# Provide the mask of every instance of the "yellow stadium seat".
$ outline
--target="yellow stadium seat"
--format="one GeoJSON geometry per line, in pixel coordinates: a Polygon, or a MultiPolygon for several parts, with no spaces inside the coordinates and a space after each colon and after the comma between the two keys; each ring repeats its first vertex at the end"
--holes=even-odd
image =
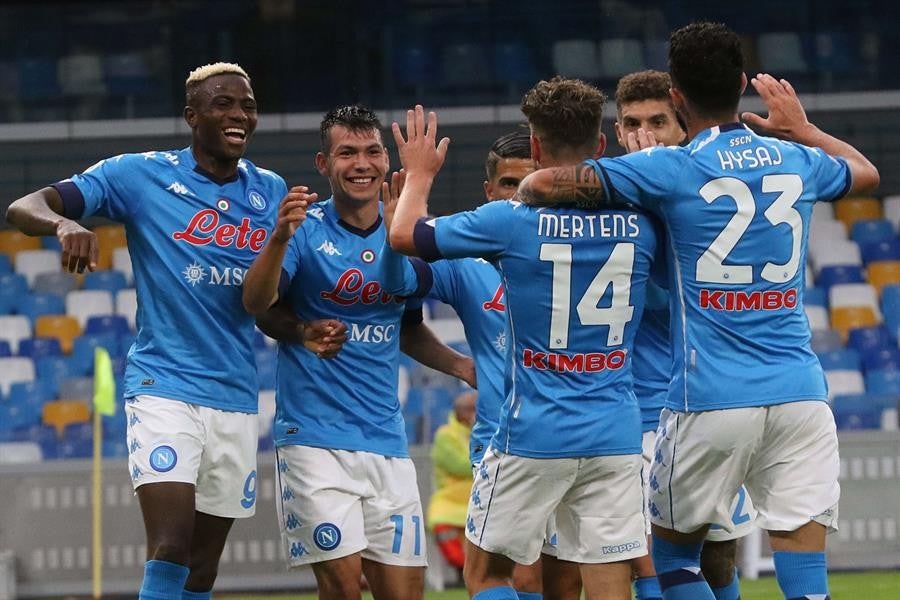
{"type": "Polygon", "coordinates": [[[871,197],[847,197],[834,203],[835,218],[843,223],[849,235],[855,221],[866,220],[879,219],[883,218],[883,214],[881,202],[877,198],[871,197]]]}
{"type": "Polygon", "coordinates": [[[66,426],[70,424],[88,422],[90,419],[91,414],[88,402],[85,400],[70,400],[65,399],[47,402],[43,405],[43,424],[53,426],[56,430],[58,435],[62,437],[66,426]]]}
{"type": "Polygon", "coordinates": [[[35,335],[38,337],[52,337],[58,339],[62,350],[66,354],[70,354],[72,350],[74,339],[81,335],[82,329],[77,319],[71,316],[63,315],[45,315],[37,318],[35,324],[35,335]]]}
{"type": "Polygon", "coordinates": [[[28,236],[16,230],[10,229],[8,230],[0,230],[0,253],[4,253],[12,257],[20,250],[38,250],[42,249],[41,237],[36,237],[28,236]]]}
{"type": "Polygon", "coordinates": [[[93,231],[96,234],[98,243],[98,269],[104,270],[112,268],[112,260],[114,249],[126,246],[126,236],[124,227],[117,225],[105,225],[94,228],[93,231]]]}
{"type": "Polygon", "coordinates": [[[867,306],[839,306],[831,309],[831,327],[840,333],[844,342],[846,343],[850,330],[858,328],[874,326],[880,324],[880,318],[872,308],[867,306]]]}
{"type": "Polygon", "coordinates": [[[875,288],[880,296],[884,288],[889,285],[900,284],[900,260],[888,260],[884,261],[878,261],[870,263],[867,268],[867,272],[869,281],[875,288]]]}

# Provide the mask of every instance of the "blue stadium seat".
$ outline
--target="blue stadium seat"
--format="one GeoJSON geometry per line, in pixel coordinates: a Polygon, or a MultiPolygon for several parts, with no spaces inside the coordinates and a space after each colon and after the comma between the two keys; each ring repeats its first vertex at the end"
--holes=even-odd
{"type": "Polygon", "coordinates": [[[83,289],[88,290],[105,290],[110,292],[114,295],[121,289],[127,287],[126,275],[116,270],[106,270],[104,271],[98,271],[87,273],[84,278],[83,289]]]}
{"type": "Polygon", "coordinates": [[[860,245],[861,257],[866,264],[873,262],[885,260],[900,260],[900,238],[893,237],[888,240],[873,242],[860,245]]]}
{"type": "Polygon", "coordinates": [[[102,416],[103,440],[120,440],[124,441],[126,437],[127,427],[127,418],[121,402],[117,402],[115,415],[109,416],[102,416]]]}
{"type": "Polygon", "coordinates": [[[27,280],[23,275],[16,273],[5,273],[0,275],[0,307],[6,302],[12,301],[15,306],[23,296],[27,295],[29,290],[27,280]]]}
{"type": "Polygon", "coordinates": [[[493,49],[493,62],[495,79],[500,82],[518,84],[532,84],[537,78],[537,73],[531,59],[531,51],[524,43],[517,41],[509,41],[505,42],[497,42],[493,49]]]}
{"type": "Polygon", "coordinates": [[[0,253],[0,275],[8,274],[13,272],[12,264],[9,255],[0,253]]]}
{"type": "Polygon", "coordinates": [[[865,283],[865,278],[862,270],[859,266],[853,265],[834,265],[822,267],[816,280],[816,285],[827,290],[835,284],[850,283],[865,283]]]}
{"type": "Polygon", "coordinates": [[[43,249],[53,250],[56,251],[61,252],[62,248],[60,243],[57,237],[53,236],[41,236],[41,245],[43,249]]]}
{"type": "Polygon", "coordinates": [[[20,341],[18,351],[19,356],[29,357],[36,361],[41,358],[53,356],[62,356],[62,352],[59,340],[57,338],[43,337],[33,337],[24,339],[20,341]]]}
{"type": "Polygon", "coordinates": [[[119,459],[123,459],[128,457],[128,448],[126,439],[123,434],[119,439],[104,439],[102,442],[102,453],[104,458],[119,459]]]}
{"type": "Polygon", "coordinates": [[[821,306],[827,308],[827,291],[819,286],[806,287],[803,293],[803,303],[808,306],[811,305],[821,306]]]}
{"type": "Polygon", "coordinates": [[[867,392],[873,394],[889,394],[900,395],[900,371],[894,370],[872,370],[865,373],[865,384],[867,392]]]}
{"type": "Polygon", "coordinates": [[[52,293],[35,293],[22,296],[16,309],[17,313],[27,316],[34,325],[39,317],[46,315],[65,315],[65,303],[62,297],[52,293]]]}
{"type": "Polygon", "coordinates": [[[832,409],[838,430],[857,429],[880,429],[882,413],[885,408],[896,405],[896,397],[873,394],[861,394],[859,395],[844,395],[835,397],[832,402],[832,409]]]}
{"type": "Polygon", "coordinates": [[[105,347],[109,352],[111,356],[118,356],[119,343],[116,336],[111,333],[103,333],[101,334],[85,334],[79,337],[74,340],[72,353],[69,358],[71,367],[72,374],[76,376],[89,375],[93,374],[94,354],[94,348],[99,345],[105,347]]]}
{"type": "Polygon", "coordinates": [[[423,413],[423,395],[421,389],[417,388],[411,388],[408,393],[407,397],[402,409],[404,416],[417,417],[421,416],[423,413]]]}
{"type": "MultiPolygon", "coordinates": [[[[127,319],[123,316],[119,315],[98,315],[87,318],[84,334],[112,334],[118,337],[126,336],[132,338],[129,343],[129,348],[133,340],[127,319]]],[[[118,355],[122,354],[120,344],[116,344],[116,349],[110,349],[110,353],[114,355],[118,355]]]]}
{"type": "Polygon", "coordinates": [[[260,389],[265,390],[269,390],[276,389],[276,381],[277,351],[273,348],[263,348],[254,350],[257,367],[258,380],[260,389]]]}
{"type": "Polygon", "coordinates": [[[34,411],[35,417],[40,418],[42,407],[44,403],[53,399],[52,386],[41,380],[33,380],[33,381],[13,383],[10,388],[10,392],[7,401],[10,404],[27,407],[34,411]]]}
{"type": "Polygon", "coordinates": [[[420,433],[421,428],[420,425],[420,418],[409,419],[405,418],[405,428],[408,445],[421,444],[420,433]]]}
{"type": "Polygon", "coordinates": [[[894,346],[892,347],[880,348],[872,350],[863,355],[863,366],[865,371],[894,370],[900,371],[900,348],[894,346]]]}
{"type": "Polygon", "coordinates": [[[856,350],[847,348],[829,351],[817,355],[822,366],[823,370],[860,370],[861,362],[860,355],[856,350]]]}
{"type": "Polygon", "coordinates": [[[421,45],[412,45],[399,48],[394,55],[394,77],[403,86],[420,86],[434,82],[436,70],[434,57],[428,49],[421,45]]]}
{"type": "Polygon", "coordinates": [[[71,362],[67,357],[59,356],[48,356],[36,360],[36,378],[43,382],[51,396],[51,399],[58,397],[59,387],[62,381],[75,375],[71,362]]]}
{"type": "Polygon", "coordinates": [[[12,353],[10,343],[6,340],[0,340],[0,357],[8,357],[12,356],[12,353]]]}
{"type": "Polygon", "coordinates": [[[28,57],[18,59],[18,75],[20,94],[21,99],[27,102],[34,101],[43,101],[58,98],[61,94],[57,78],[57,64],[55,58],[47,57],[28,57]]]}
{"type": "Polygon", "coordinates": [[[884,242],[888,242],[894,238],[894,231],[892,223],[886,219],[867,219],[854,222],[852,226],[850,238],[862,247],[866,244],[884,242]]]}
{"type": "Polygon", "coordinates": [[[33,405],[26,403],[21,404],[9,401],[5,402],[0,402],[0,428],[6,431],[11,431],[26,428],[40,424],[41,420],[41,416],[40,409],[36,410],[33,405]]]}
{"type": "Polygon", "coordinates": [[[875,350],[896,345],[887,328],[882,325],[881,326],[867,327],[854,329],[849,332],[847,346],[856,350],[863,356],[867,353],[875,350]]]}

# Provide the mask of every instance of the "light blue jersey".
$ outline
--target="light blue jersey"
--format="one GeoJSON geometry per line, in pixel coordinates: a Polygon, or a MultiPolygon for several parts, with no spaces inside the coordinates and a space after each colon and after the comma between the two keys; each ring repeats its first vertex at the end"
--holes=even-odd
{"type": "Polygon", "coordinates": [[[669,234],[670,290],[672,294],[673,372],[666,406],[677,411],[696,411],[777,404],[795,401],[827,400],[826,383],[820,364],[810,348],[810,332],[802,301],[809,225],[813,202],[835,200],[850,190],[850,172],[845,162],[816,149],[760,136],[737,122],[702,131],[685,147],[654,148],[621,157],[588,161],[598,170],[610,200],[629,202],[657,213],[665,220],[669,234]]]}
{"type": "MultiPolygon", "coordinates": [[[[365,451],[392,457],[408,457],[408,448],[404,422],[398,401],[399,337],[406,296],[422,295],[418,275],[408,259],[389,250],[381,217],[368,230],[361,230],[341,221],[332,199],[316,204],[307,211],[307,218],[289,242],[283,265],[282,299],[304,320],[334,318],[346,323],[349,338],[335,359],[321,360],[298,344],[279,344],[274,438],[277,446],[300,445],[355,451],[365,451]],[[403,295],[390,294],[389,288],[403,295]]],[[[426,270],[422,275],[423,287],[430,284],[426,270]]]]}
{"type": "Polygon", "coordinates": [[[656,245],[654,226],[649,216],[633,211],[613,210],[598,214],[571,208],[536,209],[514,201],[494,201],[473,211],[417,223],[414,238],[419,252],[425,259],[479,257],[496,262],[501,271],[510,326],[507,359],[506,397],[491,446],[505,453],[537,458],[578,457],[639,453],[641,449],[640,415],[632,388],[630,361],[633,339],[643,310],[645,287],[656,245]]]}
{"type": "Polygon", "coordinates": [[[495,266],[483,259],[464,258],[431,263],[433,285],[428,295],[451,305],[460,317],[475,364],[478,387],[478,397],[476,405],[476,419],[470,439],[470,458],[474,464],[479,462],[497,427],[501,407],[505,398],[503,381],[505,376],[508,331],[504,293],[500,275],[495,266]]]}
{"type": "Polygon", "coordinates": [[[190,148],[179,150],[121,155],[101,161],[80,174],[54,185],[62,197],[68,218],[100,215],[125,224],[129,252],[132,258],[137,297],[137,339],[128,354],[125,375],[125,397],[147,394],[223,410],[256,413],[258,389],[252,344],[255,320],[242,307],[243,276],[263,247],[275,223],[278,207],[288,188],[280,176],[240,159],[236,177],[223,182],[198,167],[190,148]]]}
{"type": "Polygon", "coordinates": [[[632,369],[634,381],[634,391],[641,411],[642,431],[655,431],[659,425],[660,413],[665,404],[671,375],[672,355],[669,334],[669,296],[667,291],[652,281],[648,281],[646,301],[642,318],[635,337],[632,361],[632,369]]]}

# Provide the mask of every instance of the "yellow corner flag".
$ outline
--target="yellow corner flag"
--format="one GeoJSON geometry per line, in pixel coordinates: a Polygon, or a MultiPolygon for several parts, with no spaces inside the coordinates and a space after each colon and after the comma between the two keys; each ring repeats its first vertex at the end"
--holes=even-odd
{"type": "Polygon", "coordinates": [[[107,350],[100,346],[95,347],[94,366],[94,393],[93,402],[95,411],[102,415],[111,416],[115,414],[116,407],[115,398],[115,384],[110,356],[107,350]]]}

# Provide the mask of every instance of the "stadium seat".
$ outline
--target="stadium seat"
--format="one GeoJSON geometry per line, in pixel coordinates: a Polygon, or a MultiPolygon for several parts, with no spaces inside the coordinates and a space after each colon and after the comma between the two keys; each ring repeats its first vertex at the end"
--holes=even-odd
{"type": "Polygon", "coordinates": [[[37,318],[35,322],[35,335],[43,337],[54,337],[59,340],[60,346],[63,353],[68,354],[72,353],[73,342],[82,332],[81,326],[74,317],[63,315],[45,315],[37,318]]]}
{"type": "Polygon", "coordinates": [[[256,361],[258,381],[260,390],[274,390],[276,386],[277,354],[276,349],[265,348],[261,349],[256,349],[254,353],[256,361]]]}
{"type": "Polygon", "coordinates": [[[104,225],[93,228],[93,231],[97,237],[98,249],[98,270],[106,270],[112,267],[113,252],[117,248],[126,247],[127,243],[125,230],[124,226],[118,225],[104,225]]]}
{"type": "Polygon", "coordinates": [[[864,273],[861,267],[857,265],[835,265],[833,266],[823,267],[816,278],[816,285],[824,288],[827,290],[834,285],[848,283],[865,283],[864,273]]]}
{"type": "Polygon", "coordinates": [[[813,330],[811,337],[811,349],[817,354],[839,349],[843,348],[843,342],[840,335],[837,331],[830,329],[823,329],[821,330],[813,330]]]}
{"type": "Polygon", "coordinates": [[[53,337],[29,337],[20,341],[18,355],[30,358],[35,361],[41,358],[49,356],[61,356],[62,352],[59,340],[53,337]]]}
{"type": "Polygon", "coordinates": [[[519,41],[498,41],[494,46],[493,57],[494,63],[494,74],[497,80],[504,83],[521,84],[533,84],[537,77],[537,72],[532,62],[531,51],[527,45],[519,41]]]}
{"type": "Polygon", "coordinates": [[[13,268],[11,258],[6,254],[0,254],[0,275],[8,274],[13,272],[13,268]]]}
{"type": "Polygon", "coordinates": [[[839,349],[822,353],[817,355],[823,370],[861,370],[862,364],[860,354],[856,349],[845,348],[847,349],[839,349]]]}
{"type": "Polygon", "coordinates": [[[113,296],[110,292],[103,290],[78,290],[69,293],[66,297],[66,313],[76,318],[81,326],[84,327],[88,318],[92,316],[114,314],[113,300],[113,296]]]}
{"type": "Polygon", "coordinates": [[[131,260],[129,251],[127,247],[121,247],[113,249],[112,262],[112,269],[122,273],[125,277],[127,285],[132,286],[134,282],[132,261],[131,260]]]}
{"type": "Polygon", "coordinates": [[[667,71],[668,67],[668,41],[664,39],[644,39],[644,61],[648,69],[667,71]]]}
{"type": "Polygon", "coordinates": [[[552,46],[552,57],[554,73],[567,77],[572,77],[590,80],[600,78],[600,67],[597,56],[597,48],[593,40],[583,39],[557,40],[552,46]]]}
{"type": "Polygon", "coordinates": [[[900,231],[900,195],[893,195],[887,196],[883,199],[883,209],[885,218],[889,220],[892,223],[896,230],[900,231]]]}
{"type": "Polygon", "coordinates": [[[833,397],[831,406],[838,430],[871,429],[880,429],[882,414],[886,406],[890,401],[890,397],[879,396],[874,394],[847,394],[833,397]]]}
{"type": "Polygon", "coordinates": [[[93,427],[91,421],[85,422],[77,422],[66,425],[63,431],[59,445],[59,458],[67,459],[78,458],[88,458],[92,456],[93,452],[93,427]]]}
{"type": "Polygon", "coordinates": [[[53,236],[41,236],[41,245],[42,249],[52,250],[60,252],[62,251],[62,247],[57,237],[53,236]]]}
{"type": "Polygon", "coordinates": [[[115,297],[115,314],[123,316],[127,319],[131,330],[136,330],[136,315],[137,309],[136,290],[133,288],[125,288],[117,293],[115,297]]]}
{"type": "Polygon", "coordinates": [[[871,351],[892,346],[897,346],[886,326],[880,326],[854,329],[850,331],[847,346],[856,350],[862,355],[871,351]]]}
{"type": "Polygon", "coordinates": [[[852,394],[861,394],[865,392],[864,380],[861,372],[857,370],[826,370],[825,374],[828,385],[828,395],[829,401],[838,396],[852,394]]]}
{"type": "Polygon", "coordinates": [[[23,464],[38,463],[43,460],[43,455],[40,444],[30,441],[22,441],[18,442],[4,442],[0,443],[0,464],[23,464]]]}
{"type": "Polygon", "coordinates": [[[867,264],[878,261],[891,260],[900,260],[900,238],[894,237],[889,240],[865,244],[860,247],[862,259],[867,264]]]}
{"type": "Polygon", "coordinates": [[[865,385],[868,392],[875,394],[887,394],[900,396],[900,371],[896,370],[872,370],[865,373],[865,385]]]}
{"type": "Polygon", "coordinates": [[[92,377],[78,376],[74,376],[62,380],[59,389],[59,396],[63,398],[78,400],[82,400],[91,404],[94,392],[94,382],[92,377]]]}
{"type": "MultiPolygon", "coordinates": [[[[87,334],[95,334],[112,333],[118,337],[125,336],[130,336],[131,332],[126,318],[120,315],[99,315],[88,318],[84,331],[87,334]]],[[[121,352],[115,352],[117,355],[121,352]]]]}
{"type": "Polygon", "coordinates": [[[870,308],[878,315],[880,315],[880,310],[878,294],[875,288],[871,285],[867,283],[847,283],[834,285],[829,288],[829,305],[832,309],[840,307],[851,306],[865,306],[870,308]]]}
{"type": "Polygon", "coordinates": [[[31,337],[32,333],[30,320],[26,317],[21,315],[6,315],[0,317],[0,340],[4,340],[8,342],[13,353],[18,354],[20,340],[31,337]]]}
{"type": "Polygon", "coordinates": [[[30,286],[33,293],[52,294],[63,297],[71,291],[78,289],[79,283],[75,275],[61,270],[56,266],[55,270],[41,273],[35,277],[30,286]]]}
{"type": "Polygon", "coordinates": [[[832,31],[823,31],[815,34],[814,53],[814,65],[818,71],[829,76],[848,74],[854,71],[860,59],[848,33],[832,31]]]}
{"type": "Polygon", "coordinates": [[[69,361],[66,357],[56,356],[44,357],[35,361],[36,374],[36,378],[42,382],[52,398],[57,398],[61,382],[67,378],[73,376],[72,368],[69,361]]]}
{"type": "Polygon", "coordinates": [[[77,400],[63,399],[49,402],[45,404],[43,408],[42,419],[43,424],[54,427],[59,438],[63,436],[66,426],[70,424],[88,422],[90,419],[90,413],[89,404],[82,400],[77,400]]]}
{"type": "Polygon", "coordinates": [[[867,219],[854,222],[851,231],[850,238],[861,247],[865,244],[887,241],[892,240],[895,236],[893,224],[886,219],[881,219],[869,220],[867,219]]]}
{"type": "Polygon", "coordinates": [[[104,80],[109,94],[123,96],[145,95],[153,92],[154,82],[145,56],[140,52],[133,51],[121,53],[104,55],[102,59],[104,80]]]}
{"type": "Polygon", "coordinates": [[[805,306],[813,305],[827,307],[827,293],[825,289],[817,286],[806,287],[803,294],[803,302],[805,306]]]}
{"type": "Polygon", "coordinates": [[[893,370],[900,371],[900,348],[896,346],[873,349],[863,354],[863,367],[866,372],[873,371],[882,371],[893,370]]]}
{"type": "Polygon", "coordinates": [[[817,274],[821,273],[822,269],[833,266],[862,265],[861,253],[859,247],[855,242],[848,240],[834,240],[824,245],[819,245],[810,247],[810,260],[817,274]]]}
{"type": "Polygon", "coordinates": [[[897,339],[900,332],[900,286],[895,285],[885,287],[882,293],[882,310],[884,315],[885,323],[892,336],[897,339]]]}
{"type": "Polygon", "coordinates": [[[420,419],[416,418],[407,419],[404,414],[405,433],[406,431],[407,443],[410,445],[416,445],[422,443],[420,434],[421,428],[420,423],[420,419]]]}
{"type": "MultiPolygon", "coordinates": [[[[41,419],[41,405],[36,405],[25,403],[2,402],[0,405],[0,420],[3,431],[9,433],[28,428],[40,423],[41,419]]],[[[7,439],[15,436],[4,435],[7,439]]]]}
{"type": "Polygon", "coordinates": [[[19,252],[25,250],[38,250],[42,249],[41,240],[39,237],[28,236],[15,229],[5,229],[0,231],[0,252],[8,256],[13,257],[19,252]]]}
{"type": "Polygon", "coordinates": [[[756,45],[761,68],[766,72],[782,74],[792,74],[805,73],[809,70],[807,61],[804,55],[802,41],[800,35],[794,32],[770,32],[759,35],[756,45]]]}
{"type": "Polygon", "coordinates": [[[71,370],[74,375],[79,376],[91,375],[93,371],[95,348],[99,346],[105,347],[113,358],[118,357],[120,345],[115,335],[110,333],[102,334],[84,334],[76,338],[73,343],[73,349],[69,359],[71,370]]]}
{"type": "Polygon", "coordinates": [[[20,357],[9,357],[7,358],[0,358],[0,395],[5,398],[9,395],[12,384],[18,382],[26,382],[35,380],[35,372],[34,363],[30,358],[20,357]]]}
{"type": "Polygon", "coordinates": [[[887,261],[878,261],[870,263],[867,268],[868,280],[880,295],[886,286],[900,284],[900,260],[889,260],[887,261]]]}
{"type": "Polygon", "coordinates": [[[456,342],[465,341],[465,333],[462,323],[458,317],[455,316],[451,318],[439,319],[433,319],[429,322],[429,326],[437,337],[446,344],[456,342]]]}
{"type": "Polygon", "coordinates": [[[52,250],[24,250],[16,254],[15,259],[15,271],[20,274],[24,275],[29,285],[33,287],[36,276],[41,273],[58,272],[61,268],[61,262],[60,253],[52,250]]]}
{"type": "Polygon", "coordinates": [[[274,446],[273,433],[274,418],[276,409],[275,402],[275,390],[261,390],[259,393],[258,414],[258,435],[259,441],[258,450],[263,451],[269,450],[274,446]]]}
{"type": "Polygon", "coordinates": [[[22,381],[11,384],[7,404],[28,407],[33,413],[36,418],[40,416],[41,410],[44,403],[53,399],[53,395],[51,386],[42,381],[37,379],[30,381],[22,381]]]}
{"type": "Polygon", "coordinates": [[[810,330],[813,332],[823,331],[829,329],[829,321],[828,312],[826,308],[822,306],[812,305],[805,305],[804,309],[808,319],[810,330]]]}
{"type": "Polygon", "coordinates": [[[640,40],[624,38],[608,38],[600,41],[598,45],[598,57],[600,65],[601,77],[609,79],[617,79],[627,74],[646,69],[643,58],[644,54],[643,44],[640,40]]]}
{"type": "Polygon", "coordinates": [[[28,282],[24,276],[14,273],[9,273],[5,274],[0,274],[0,296],[13,298],[14,299],[19,298],[29,292],[28,282]]]}
{"type": "Polygon", "coordinates": [[[835,215],[836,219],[842,222],[849,233],[854,223],[861,220],[874,219],[880,219],[883,217],[881,204],[877,198],[867,197],[846,197],[835,202],[835,215]]]}
{"type": "Polygon", "coordinates": [[[82,288],[86,290],[104,290],[114,294],[127,286],[126,277],[124,273],[110,269],[110,270],[90,272],[85,275],[82,288]]]}
{"type": "Polygon", "coordinates": [[[65,311],[65,302],[63,297],[55,294],[38,293],[24,295],[20,298],[20,302],[16,308],[16,312],[27,317],[31,322],[36,324],[37,320],[42,317],[48,315],[64,315],[65,311]]]}
{"type": "MultiPolygon", "coordinates": [[[[813,210],[811,218],[811,227],[816,227],[821,221],[835,221],[834,214],[833,203],[829,202],[816,202],[813,206],[813,210]]],[[[846,236],[846,231],[844,231],[844,236],[846,236]]]]}
{"type": "Polygon", "coordinates": [[[482,86],[490,83],[492,75],[490,71],[489,62],[486,50],[481,44],[469,42],[462,42],[445,45],[441,51],[441,65],[442,85],[452,88],[468,88],[482,86]]]}
{"type": "Polygon", "coordinates": [[[841,335],[842,339],[846,340],[851,329],[874,326],[880,324],[880,320],[876,313],[869,307],[863,306],[844,306],[831,309],[831,322],[832,328],[838,331],[841,335]]]}

